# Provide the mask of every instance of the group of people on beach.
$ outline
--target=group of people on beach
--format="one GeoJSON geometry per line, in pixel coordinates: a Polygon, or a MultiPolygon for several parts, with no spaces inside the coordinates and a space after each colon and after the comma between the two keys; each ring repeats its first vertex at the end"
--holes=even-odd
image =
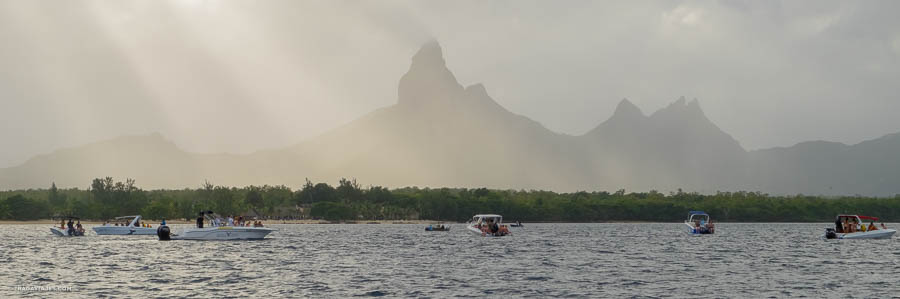
{"type": "Polygon", "coordinates": [[[874,221],[870,221],[868,225],[861,223],[854,217],[838,217],[835,222],[835,228],[836,232],[841,233],[850,233],[861,232],[874,231],[879,229],[886,229],[886,227],[882,221],[881,228],[875,227],[874,221]]]}

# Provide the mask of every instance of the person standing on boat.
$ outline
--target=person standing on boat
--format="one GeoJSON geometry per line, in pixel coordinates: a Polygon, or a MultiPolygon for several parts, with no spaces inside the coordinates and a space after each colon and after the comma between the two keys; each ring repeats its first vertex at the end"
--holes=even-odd
{"type": "Polygon", "coordinates": [[[201,212],[196,221],[197,225],[197,228],[203,228],[204,224],[203,217],[203,213],[201,212]]]}
{"type": "Polygon", "coordinates": [[[842,223],[840,219],[840,217],[836,217],[835,224],[835,229],[837,233],[843,233],[843,227],[842,223]]]}
{"type": "Polygon", "coordinates": [[[74,225],[74,224],[71,218],[70,218],[67,223],[67,227],[68,227],[67,231],[68,235],[73,235],[75,230],[74,225]]]}

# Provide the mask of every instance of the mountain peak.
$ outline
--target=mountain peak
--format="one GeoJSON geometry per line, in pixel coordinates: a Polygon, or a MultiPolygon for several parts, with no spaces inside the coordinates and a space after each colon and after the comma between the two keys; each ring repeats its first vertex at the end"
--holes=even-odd
{"type": "Polygon", "coordinates": [[[437,41],[431,41],[423,45],[413,57],[409,70],[400,80],[398,91],[398,104],[403,105],[420,105],[424,103],[443,102],[450,101],[462,94],[463,88],[457,81],[455,77],[446,66],[441,47],[437,41]]]}
{"type": "Polygon", "coordinates": [[[419,64],[440,65],[445,65],[445,62],[443,58],[442,49],[440,45],[437,41],[433,40],[422,45],[415,55],[413,56],[412,61],[413,65],[419,64]]]}
{"type": "Polygon", "coordinates": [[[702,117],[705,118],[705,114],[700,107],[699,102],[696,98],[688,102],[685,97],[681,96],[674,102],[670,104],[664,108],[659,110],[655,112],[652,116],[671,115],[682,115],[686,117],[691,117],[698,118],[702,117]]]}
{"type": "Polygon", "coordinates": [[[614,114],[613,112],[613,117],[625,117],[644,116],[642,112],[639,108],[626,98],[624,98],[617,104],[614,114]]]}

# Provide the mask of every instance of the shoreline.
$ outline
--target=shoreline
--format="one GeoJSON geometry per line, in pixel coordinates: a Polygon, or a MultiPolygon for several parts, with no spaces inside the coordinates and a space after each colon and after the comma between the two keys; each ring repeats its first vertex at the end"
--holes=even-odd
{"type": "MultiPolygon", "coordinates": [[[[336,221],[316,220],[307,219],[303,220],[261,220],[265,224],[369,224],[373,225],[384,224],[465,224],[465,222],[444,221],[422,220],[368,220],[346,221],[336,221]]],[[[684,222],[663,222],[641,221],[619,221],[597,222],[569,222],[547,221],[536,221],[532,222],[522,222],[522,224],[623,224],[679,224],[684,222]]],[[[20,225],[43,224],[60,224],[58,220],[41,219],[24,221],[18,220],[0,220],[0,225],[20,225]]],[[[787,224],[792,223],[831,223],[827,221],[817,222],[749,222],[745,221],[727,222],[716,222],[719,223],[739,224],[744,223],[748,224],[781,223],[787,224]]],[[[165,220],[169,224],[194,224],[194,221],[186,221],[180,220],[165,220]]],[[[100,225],[105,223],[104,221],[86,220],[82,220],[81,224],[100,225]]],[[[142,219],[142,222],[154,225],[158,225],[161,221],[142,219]]],[[[511,224],[515,222],[503,222],[506,224],[511,224]]]]}
{"type": "MultiPolygon", "coordinates": [[[[312,220],[311,219],[299,220],[261,220],[265,224],[442,224],[458,224],[462,222],[422,220],[368,220],[340,221],[312,220]]],[[[60,220],[41,219],[39,220],[0,220],[0,225],[18,225],[41,224],[59,224],[60,220]]],[[[166,219],[167,224],[194,224],[194,221],[187,221],[179,219],[175,220],[170,220],[166,219]]],[[[86,220],[81,220],[81,224],[102,225],[106,221],[86,220]]],[[[160,223],[160,220],[145,219],[141,219],[141,222],[148,223],[156,225],[160,223]]]]}

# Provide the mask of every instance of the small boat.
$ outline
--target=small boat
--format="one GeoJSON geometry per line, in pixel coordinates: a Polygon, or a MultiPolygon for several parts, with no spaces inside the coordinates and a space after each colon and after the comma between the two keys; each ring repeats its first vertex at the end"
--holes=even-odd
{"type": "Polygon", "coordinates": [[[63,230],[57,227],[51,227],[50,230],[54,235],[67,237],[71,237],[84,236],[84,232],[83,230],[79,231],[77,229],[67,230],[63,230]]]}
{"type": "Polygon", "coordinates": [[[485,236],[492,236],[497,237],[511,235],[507,226],[502,224],[502,216],[495,214],[479,214],[472,217],[472,219],[466,224],[466,228],[471,232],[485,236]]]}
{"type": "Polygon", "coordinates": [[[125,222],[118,226],[107,223],[102,226],[96,226],[92,228],[97,235],[152,235],[156,234],[156,229],[151,227],[144,227],[140,226],[141,215],[135,215],[131,216],[126,216],[116,217],[114,222],[125,222]],[[126,226],[125,223],[129,223],[126,226]]]}
{"type": "Polygon", "coordinates": [[[449,226],[445,226],[442,224],[439,224],[435,225],[430,225],[425,228],[426,231],[449,231],[450,229],[450,227],[449,226]]]}
{"type": "Polygon", "coordinates": [[[80,219],[77,217],[67,217],[69,223],[61,224],[61,227],[51,227],[50,230],[54,235],[67,237],[71,237],[84,236],[85,232],[84,228],[80,226],[80,219]],[[73,220],[79,220],[78,225],[72,223],[73,220]]]}
{"type": "Polygon", "coordinates": [[[270,233],[277,230],[269,228],[256,226],[236,226],[230,223],[224,223],[221,217],[211,211],[201,212],[202,217],[209,223],[209,227],[198,227],[185,229],[178,235],[169,235],[167,226],[164,233],[162,229],[156,232],[161,240],[167,240],[170,238],[173,240],[252,240],[263,239],[270,233]]]}
{"type": "Polygon", "coordinates": [[[715,224],[710,220],[710,216],[706,213],[702,211],[689,211],[689,217],[684,223],[688,228],[688,232],[694,235],[711,234],[715,234],[715,224]]]}
{"type": "Polygon", "coordinates": [[[886,239],[890,238],[896,233],[896,229],[887,229],[882,222],[881,227],[875,226],[874,222],[880,220],[876,217],[856,215],[837,215],[835,222],[835,228],[825,228],[825,239],[886,239]],[[870,220],[868,227],[863,220],[870,220]]]}
{"type": "Polygon", "coordinates": [[[511,227],[524,227],[524,226],[521,222],[517,221],[516,222],[509,225],[511,227]]]}

